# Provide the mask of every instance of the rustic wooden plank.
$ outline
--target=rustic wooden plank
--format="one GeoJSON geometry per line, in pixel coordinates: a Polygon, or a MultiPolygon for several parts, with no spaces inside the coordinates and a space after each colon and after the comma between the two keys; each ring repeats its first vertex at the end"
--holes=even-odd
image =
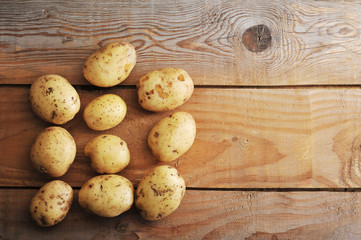
{"type": "Polygon", "coordinates": [[[0,239],[10,239],[14,240],[29,239],[92,239],[96,240],[103,239],[231,239],[358,239],[361,234],[360,228],[361,220],[361,193],[357,192],[250,192],[224,191],[200,191],[188,190],[179,208],[172,215],[158,222],[148,222],[141,219],[135,208],[115,218],[103,218],[91,215],[82,210],[75,200],[66,218],[59,224],[51,228],[40,228],[31,221],[28,206],[31,198],[36,190],[20,189],[0,189],[0,239]]]}
{"type": "Polygon", "coordinates": [[[52,73],[63,75],[74,84],[88,84],[81,75],[82,65],[88,55],[108,42],[119,39],[131,42],[137,48],[138,62],[130,77],[123,84],[134,85],[140,76],[153,69],[169,66],[181,67],[188,71],[197,85],[282,85],[337,84],[359,84],[361,80],[361,47],[360,43],[361,5],[356,1],[335,1],[331,4],[327,1],[284,1],[242,0],[220,1],[214,0],[193,2],[189,0],[173,1],[102,1],[98,0],[69,2],[65,0],[57,1],[19,1],[3,0],[0,7],[0,84],[30,84],[40,75],[52,73]],[[272,40],[269,47],[260,52],[251,52],[244,46],[242,38],[247,29],[257,25],[264,25],[269,28],[272,40]]]}
{"type": "MultiPolygon", "coordinates": [[[[170,164],[176,166],[184,177],[188,187],[261,187],[350,187],[361,186],[359,172],[359,135],[361,131],[360,119],[361,113],[361,93],[358,88],[341,89],[337,88],[287,89],[212,89],[196,88],[191,100],[176,110],[190,112],[195,118],[197,125],[196,141],[187,153],[170,164]]],[[[89,160],[83,154],[84,145],[91,139],[101,133],[109,133],[118,135],[128,143],[131,154],[131,163],[121,174],[137,184],[144,174],[159,163],[151,154],[146,142],[148,133],[157,121],[171,113],[153,113],[143,110],[138,103],[135,89],[85,90],[77,87],[82,105],[80,113],[71,121],[64,126],[74,137],[78,148],[75,162],[63,179],[72,185],[79,187],[88,179],[97,174],[89,165],[89,160]],[[97,132],[89,129],[82,118],[82,112],[86,104],[96,97],[105,93],[114,93],[122,97],[128,105],[128,112],[124,122],[109,131],[97,132]]],[[[40,186],[49,179],[32,169],[29,159],[30,146],[39,132],[50,124],[38,119],[31,111],[27,99],[28,87],[4,87],[0,88],[0,186],[40,186]]]]}

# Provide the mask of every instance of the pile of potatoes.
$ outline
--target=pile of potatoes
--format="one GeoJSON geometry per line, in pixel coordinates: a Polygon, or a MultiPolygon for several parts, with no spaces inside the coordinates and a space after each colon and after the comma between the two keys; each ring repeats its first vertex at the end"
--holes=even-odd
{"type": "MultiPolygon", "coordinates": [[[[78,204],[87,211],[102,217],[115,217],[130,209],[134,203],[140,214],[146,220],[159,220],[174,212],[180,204],[186,189],[185,181],[175,168],[165,165],[161,165],[156,167],[143,177],[135,192],[132,182],[117,173],[127,167],[130,162],[130,153],[126,142],[117,136],[109,134],[100,134],[89,141],[85,146],[84,153],[90,160],[90,164],[100,175],[93,177],[83,184],[78,194],[78,204]]],[[[176,68],[165,68],[149,72],[140,79],[137,85],[138,103],[146,110],[156,112],[170,111],[182,105],[191,97],[194,87],[191,77],[184,70],[176,68]]],[[[38,78],[30,87],[29,100],[33,111],[39,118],[57,125],[64,124],[73,119],[80,109],[80,98],[74,87],[64,78],[58,75],[45,75],[38,78]]],[[[75,159],[76,153],[76,143],[71,134],[64,128],[57,126],[53,126],[45,129],[37,136],[30,150],[30,157],[33,167],[39,172],[55,178],[63,176],[71,166],[75,159]]],[[[83,66],[83,75],[92,84],[99,87],[112,87],[124,81],[129,75],[136,63],[137,56],[134,48],[131,44],[123,42],[113,42],[90,55],[83,66]]],[[[154,155],[159,161],[168,162],[175,160],[189,150],[195,140],[196,132],[196,124],[192,115],[186,112],[176,112],[161,120],[153,127],[148,136],[148,145],[154,155]]],[[[46,227],[55,225],[64,219],[70,208],[73,200],[73,188],[65,182],[60,180],[54,180],[45,184],[33,197],[30,206],[31,216],[38,225],[46,227]]],[[[83,114],[84,121],[89,128],[96,131],[103,131],[114,127],[121,123],[126,116],[127,106],[122,98],[114,94],[106,94],[93,99],[85,108],[83,114]]]]}

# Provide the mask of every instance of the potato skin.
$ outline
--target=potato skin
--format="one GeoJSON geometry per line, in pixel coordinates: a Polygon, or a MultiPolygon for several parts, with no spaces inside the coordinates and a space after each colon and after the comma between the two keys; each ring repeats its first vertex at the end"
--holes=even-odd
{"type": "Polygon", "coordinates": [[[32,199],[30,205],[30,212],[32,217],[36,223],[40,226],[45,227],[49,227],[54,225],[58,223],[64,219],[70,208],[72,203],[73,197],[73,190],[70,185],[60,180],[56,180],[49,182],[42,187],[40,189],[35,195],[32,199]]]}
{"type": "Polygon", "coordinates": [[[134,188],[131,182],[127,179],[119,175],[110,174],[108,175],[101,175],[94,177],[90,179],[83,185],[78,194],[78,201],[80,206],[84,209],[99,216],[106,217],[113,217],[117,216],[130,209],[134,201],[134,188]]]}
{"type": "Polygon", "coordinates": [[[32,85],[30,89],[29,98],[33,112],[39,117],[44,120],[56,124],[64,124],[73,119],[75,115],[79,112],[80,108],[80,101],[79,96],[77,92],[71,84],[64,78],[58,75],[45,75],[38,78],[32,85]]]}
{"type": "Polygon", "coordinates": [[[76,144],[73,138],[69,132],[66,129],[56,126],[45,128],[39,135],[38,135],[33,144],[30,151],[30,158],[33,166],[38,172],[45,173],[53,177],[59,177],[65,174],[70,167],[74,160],[76,155],[76,144]]]}
{"type": "Polygon", "coordinates": [[[152,221],[161,219],[173,213],[179,206],[184,196],[186,188],[184,180],[175,168],[165,165],[156,167],[141,180],[136,191],[135,198],[135,205],[143,219],[152,221]]]}
{"type": "Polygon", "coordinates": [[[120,83],[126,79],[134,67],[137,59],[136,52],[133,46],[129,43],[119,41],[117,42],[113,42],[103,47],[89,56],[85,63],[83,67],[83,73],[85,78],[92,84],[96,86],[103,87],[111,87],[116,85],[120,83]]]}
{"type": "Polygon", "coordinates": [[[139,81],[137,85],[138,99],[140,105],[146,110],[158,112],[172,110],[178,107],[187,101],[191,96],[193,92],[194,88],[193,82],[191,78],[186,71],[178,68],[162,68],[164,69],[155,70],[148,73],[142,77],[139,81]]]}
{"type": "Polygon", "coordinates": [[[83,115],[85,121],[89,128],[99,131],[106,130],[114,127],[120,123],[125,117],[127,110],[126,104],[122,98],[117,95],[113,94],[105,94],[94,99],[85,107],[83,115]]]}
{"type": "Polygon", "coordinates": [[[85,155],[91,159],[91,165],[97,172],[101,174],[106,173],[116,173],[122,170],[127,167],[130,161],[130,153],[126,142],[117,136],[108,134],[103,134],[96,137],[89,141],[85,147],[84,151],[85,155]]]}
{"type": "Polygon", "coordinates": [[[148,144],[153,154],[158,160],[168,162],[172,161],[178,158],[190,149],[195,139],[196,133],[196,124],[192,115],[186,112],[176,112],[170,116],[163,119],[158,122],[152,129],[148,137],[148,144]]]}

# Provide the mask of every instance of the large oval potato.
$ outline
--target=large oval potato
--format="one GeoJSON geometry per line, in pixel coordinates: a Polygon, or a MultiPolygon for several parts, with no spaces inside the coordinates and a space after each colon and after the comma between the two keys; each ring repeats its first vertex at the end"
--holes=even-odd
{"type": "Polygon", "coordinates": [[[94,99],[85,107],[83,115],[85,121],[89,128],[100,131],[109,129],[114,127],[120,123],[125,117],[127,110],[126,104],[122,98],[117,95],[113,94],[105,94],[94,99]]]}
{"type": "Polygon", "coordinates": [[[109,87],[114,86],[122,82],[127,78],[134,67],[136,63],[136,52],[134,48],[130,43],[122,42],[112,42],[90,55],[86,61],[83,67],[83,73],[85,78],[92,84],[101,87],[109,87]]]}
{"type": "Polygon", "coordinates": [[[46,227],[52,226],[63,220],[68,212],[71,206],[73,198],[73,190],[70,185],[60,180],[55,180],[50,182],[49,182],[42,187],[40,189],[35,195],[32,199],[30,205],[30,212],[32,217],[39,226],[46,227]]]}
{"type": "Polygon", "coordinates": [[[131,182],[127,179],[119,175],[108,174],[110,175],[102,175],[94,177],[89,180],[83,185],[78,194],[78,201],[80,206],[84,209],[90,212],[103,217],[113,217],[117,216],[130,209],[134,201],[134,188],[131,182]]]}
{"type": "Polygon", "coordinates": [[[64,124],[74,118],[75,114],[79,112],[80,108],[80,101],[79,96],[77,92],[71,84],[64,78],[58,75],[45,75],[38,78],[32,85],[30,89],[29,98],[31,105],[32,109],[37,116],[46,121],[56,124],[64,124]]]}
{"type": "Polygon", "coordinates": [[[138,91],[138,100],[141,106],[146,110],[159,112],[162,111],[172,110],[186,102],[191,96],[193,92],[194,88],[193,82],[191,78],[188,73],[181,69],[175,68],[162,68],[164,69],[155,70],[148,73],[142,77],[139,81],[137,85],[138,91]]]}
{"type": "Polygon", "coordinates": [[[158,122],[152,129],[148,137],[148,144],[154,156],[161,161],[165,161],[167,162],[175,160],[189,150],[193,143],[195,139],[196,131],[196,124],[191,114],[184,112],[177,112],[168,117],[165,118],[158,122]]]}
{"type": "Polygon", "coordinates": [[[185,193],[186,187],[184,180],[175,168],[165,165],[155,168],[141,180],[137,188],[135,196],[135,207],[139,210],[141,217],[147,220],[159,220],[171,214],[178,208],[185,193]]]}
{"type": "Polygon", "coordinates": [[[101,174],[106,173],[116,173],[122,170],[127,167],[130,161],[130,153],[126,142],[117,136],[108,134],[104,134],[96,137],[89,141],[85,147],[84,151],[85,155],[91,159],[91,165],[97,172],[101,174]]]}
{"type": "Polygon", "coordinates": [[[59,177],[65,174],[70,167],[74,160],[76,155],[76,145],[74,140],[70,133],[66,129],[59,127],[54,126],[45,129],[38,135],[33,144],[31,148],[30,154],[31,162],[35,169],[42,173],[45,173],[53,177],[59,177]]]}

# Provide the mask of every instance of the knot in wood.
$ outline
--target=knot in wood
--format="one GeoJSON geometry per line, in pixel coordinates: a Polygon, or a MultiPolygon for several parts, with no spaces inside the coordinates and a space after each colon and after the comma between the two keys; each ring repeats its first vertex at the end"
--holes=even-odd
{"type": "Polygon", "coordinates": [[[268,27],[264,25],[257,25],[249,28],[244,32],[242,39],[242,41],[245,46],[249,51],[258,53],[263,51],[269,47],[271,46],[271,42],[272,38],[270,31],[268,27]]]}

